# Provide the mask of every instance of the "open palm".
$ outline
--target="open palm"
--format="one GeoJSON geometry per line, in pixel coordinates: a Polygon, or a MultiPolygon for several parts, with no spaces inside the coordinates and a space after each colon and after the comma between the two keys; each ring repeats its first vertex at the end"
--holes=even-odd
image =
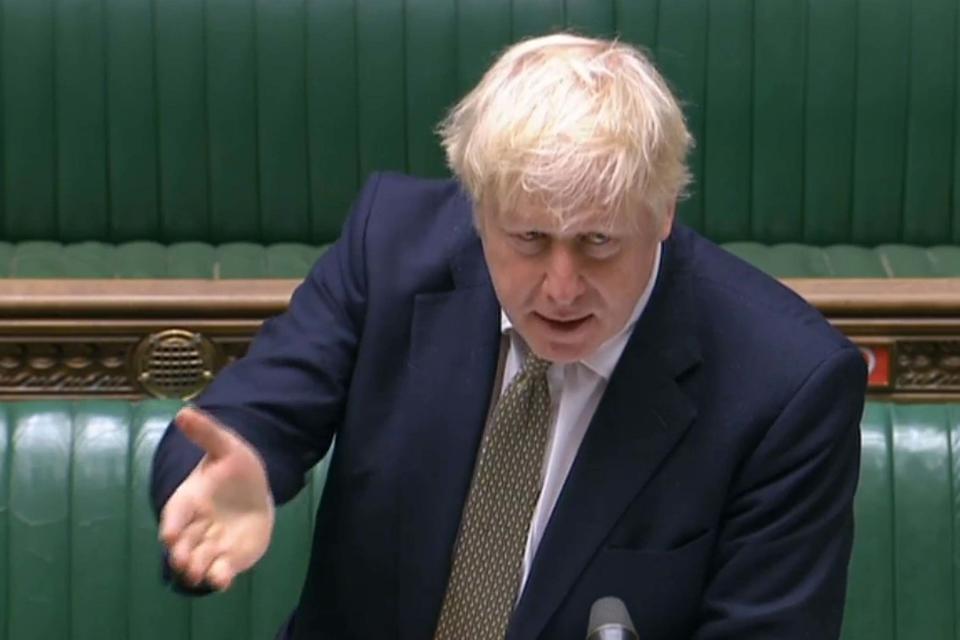
{"type": "Polygon", "coordinates": [[[161,514],[160,537],[169,550],[171,566],[189,583],[195,585],[204,582],[217,589],[226,590],[238,574],[250,568],[265,554],[271,538],[275,512],[263,461],[249,444],[227,427],[197,409],[185,408],[175,417],[176,424],[189,439],[205,451],[205,455],[168,501],[161,514]]]}

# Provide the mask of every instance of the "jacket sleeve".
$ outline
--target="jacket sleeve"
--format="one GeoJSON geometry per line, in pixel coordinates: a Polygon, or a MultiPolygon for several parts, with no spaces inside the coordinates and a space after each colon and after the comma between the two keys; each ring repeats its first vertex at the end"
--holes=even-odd
{"type": "Polygon", "coordinates": [[[863,407],[866,373],[863,357],[856,348],[844,347],[819,364],[798,389],[738,471],[727,501],[702,606],[702,621],[693,638],[700,640],[777,638],[781,640],[808,638],[828,639],[839,637],[853,534],[853,501],[859,473],[860,436],[859,425],[863,407]]]}
{"type": "MultiPolygon", "coordinates": [[[[277,505],[290,500],[303,487],[305,474],[326,452],[341,421],[366,307],[366,265],[364,244],[368,220],[374,207],[380,178],[375,175],[366,185],[347,220],[341,237],[318,261],[294,293],[287,311],[265,322],[245,356],[222,371],[195,404],[234,430],[256,448],[265,462],[272,492],[277,505]]],[[[202,451],[187,440],[172,423],[163,435],[154,456],[150,493],[155,513],[159,514],[169,497],[202,458],[202,451]]]]}

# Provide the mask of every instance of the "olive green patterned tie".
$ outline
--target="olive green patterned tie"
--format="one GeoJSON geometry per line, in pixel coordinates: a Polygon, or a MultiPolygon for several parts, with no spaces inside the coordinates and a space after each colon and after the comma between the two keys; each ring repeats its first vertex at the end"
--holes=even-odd
{"type": "Polygon", "coordinates": [[[505,390],[495,408],[493,417],[483,436],[454,551],[453,564],[434,640],[503,640],[516,599],[529,527],[541,488],[541,475],[550,417],[550,396],[546,373],[551,363],[531,354],[505,390]]]}

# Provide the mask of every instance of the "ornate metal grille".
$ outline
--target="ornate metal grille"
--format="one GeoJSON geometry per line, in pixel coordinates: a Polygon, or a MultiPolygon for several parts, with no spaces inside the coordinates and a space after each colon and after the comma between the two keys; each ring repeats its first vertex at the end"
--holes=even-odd
{"type": "Polygon", "coordinates": [[[213,376],[216,352],[214,345],[201,334],[178,329],[171,329],[147,336],[137,348],[134,358],[135,376],[146,392],[156,397],[189,399],[197,395],[213,376]]]}

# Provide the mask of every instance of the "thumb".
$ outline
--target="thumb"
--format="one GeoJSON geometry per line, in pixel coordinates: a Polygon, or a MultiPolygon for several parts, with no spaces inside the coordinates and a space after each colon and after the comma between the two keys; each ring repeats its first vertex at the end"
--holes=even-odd
{"type": "Polygon", "coordinates": [[[175,418],[176,425],[188,439],[202,449],[212,459],[222,458],[229,454],[236,446],[233,434],[221,423],[208,414],[198,409],[189,406],[180,410],[175,418]]]}

